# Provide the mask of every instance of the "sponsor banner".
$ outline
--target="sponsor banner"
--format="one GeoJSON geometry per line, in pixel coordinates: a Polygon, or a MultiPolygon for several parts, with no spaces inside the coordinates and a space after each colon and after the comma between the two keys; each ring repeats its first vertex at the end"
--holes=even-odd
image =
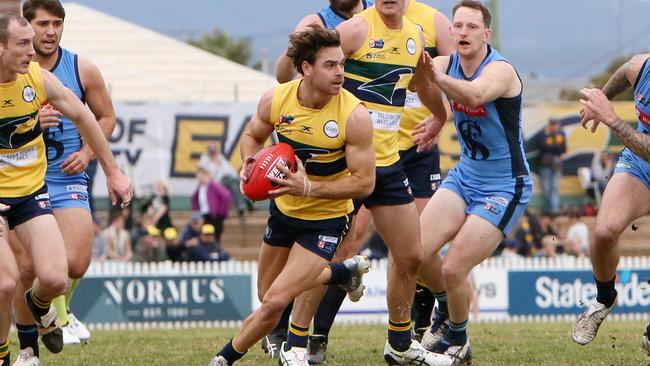
{"type": "MultiPolygon", "coordinates": [[[[508,275],[509,288],[509,315],[573,314],[582,312],[585,305],[594,301],[597,293],[591,270],[569,271],[519,271],[511,270],[508,275]]],[[[650,274],[650,270],[619,270],[616,281],[616,286],[618,293],[617,313],[645,313],[650,302],[650,284],[646,281],[650,274]]]]}
{"type": "Polygon", "coordinates": [[[71,307],[75,313],[83,322],[92,323],[135,322],[188,321],[242,320],[251,313],[252,301],[251,274],[220,275],[118,276],[87,276],[80,283],[72,302],[71,307]]]}
{"type": "Polygon", "coordinates": [[[474,286],[478,294],[479,298],[478,302],[481,313],[506,313],[508,309],[508,270],[501,268],[486,268],[478,267],[473,270],[471,274],[474,286]]]}
{"type": "MultiPolygon", "coordinates": [[[[215,144],[230,161],[237,171],[241,165],[239,150],[239,139],[246,124],[256,110],[256,103],[186,104],[160,102],[162,103],[129,104],[114,102],[117,119],[117,124],[109,141],[113,152],[122,169],[129,173],[136,189],[136,195],[142,197],[151,193],[151,187],[158,178],[165,178],[173,186],[173,195],[190,196],[196,185],[194,177],[200,154],[206,151],[208,144],[215,144]]],[[[93,193],[97,197],[107,197],[104,173],[98,168],[93,193]]]]}

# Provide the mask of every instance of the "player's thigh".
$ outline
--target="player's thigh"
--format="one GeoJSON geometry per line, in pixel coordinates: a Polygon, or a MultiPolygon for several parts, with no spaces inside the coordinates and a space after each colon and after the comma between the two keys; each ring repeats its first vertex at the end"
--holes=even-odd
{"type": "Polygon", "coordinates": [[[41,274],[57,274],[62,272],[67,274],[67,260],[64,243],[54,215],[41,215],[32,218],[25,222],[18,225],[14,228],[18,238],[26,249],[32,260],[37,276],[41,277],[41,274]]]}
{"type": "Polygon", "coordinates": [[[21,281],[31,284],[35,278],[35,274],[32,260],[30,255],[23,244],[19,240],[15,230],[10,230],[8,237],[9,238],[8,245],[12,252],[14,257],[17,264],[20,269],[20,275],[21,281]]]}
{"type": "Polygon", "coordinates": [[[421,251],[420,238],[420,229],[417,210],[413,201],[407,204],[383,206],[372,206],[370,209],[374,223],[381,237],[389,249],[396,260],[403,256],[409,257],[421,251]]]}
{"type": "Polygon", "coordinates": [[[465,222],[458,233],[454,238],[443,260],[443,267],[450,266],[455,270],[467,275],[473,267],[480,263],[491,255],[499,244],[503,239],[503,232],[492,223],[477,215],[472,215],[468,216],[465,222]]]}
{"type": "MultiPolygon", "coordinates": [[[[8,240],[8,227],[2,223],[2,228],[0,232],[0,286],[4,289],[6,285],[9,291],[9,287],[13,288],[18,280],[19,276],[18,267],[13,254],[9,246],[8,240]]],[[[10,295],[8,301],[11,297],[10,295]]]]}
{"type": "Polygon", "coordinates": [[[596,222],[596,227],[603,227],[618,233],[622,232],[631,221],[643,215],[647,214],[650,210],[650,188],[629,173],[618,173],[613,175],[607,185],[603,195],[596,222]]]}
{"type": "Polygon", "coordinates": [[[440,249],[456,235],[464,223],[467,216],[465,212],[466,205],[463,199],[453,191],[442,187],[430,200],[420,215],[421,242],[425,254],[425,258],[435,255],[440,249]]]}
{"type": "Polygon", "coordinates": [[[87,266],[89,262],[92,253],[93,237],[94,238],[92,217],[90,211],[79,207],[72,207],[63,209],[55,209],[54,214],[62,235],[66,248],[66,252],[70,262],[76,262],[77,260],[87,266]]]}
{"type": "Polygon", "coordinates": [[[265,296],[269,296],[274,298],[278,298],[287,303],[305,291],[314,287],[318,284],[317,279],[327,265],[329,261],[309,250],[303,246],[296,243],[292,247],[284,267],[269,288],[265,296]]]}
{"type": "Polygon", "coordinates": [[[257,278],[258,284],[258,297],[261,299],[285,266],[291,247],[274,246],[266,243],[262,243],[259,255],[258,266],[258,274],[257,278]]]}

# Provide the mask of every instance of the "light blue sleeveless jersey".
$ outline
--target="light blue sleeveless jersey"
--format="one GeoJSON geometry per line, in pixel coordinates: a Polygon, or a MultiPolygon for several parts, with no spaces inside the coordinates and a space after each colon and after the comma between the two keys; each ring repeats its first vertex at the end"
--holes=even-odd
{"type": "MultiPolygon", "coordinates": [[[[317,14],[321,20],[324,26],[329,29],[333,29],[348,18],[342,14],[328,6],[321,9],[317,14]]],[[[363,4],[363,8],[364,10],[373,5],[374,5],[374,0],[361,0],[363,4]]]]}

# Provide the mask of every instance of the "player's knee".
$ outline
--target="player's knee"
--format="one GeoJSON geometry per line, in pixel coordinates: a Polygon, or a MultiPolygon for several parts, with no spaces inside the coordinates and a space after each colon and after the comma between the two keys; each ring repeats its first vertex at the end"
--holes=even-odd
{"type": "Polygon", "coordinates": [[[20,269],[20,273],[19,280],[21,284],[24,288],[30,288],[32,285],[36,277],[36,274],[34,268],[30,263],[29,265],[21,266],[20,269]]]}
{"type": "Polygon", "coordinates": [[[79,279],[83,277],[87,270],[89,265],[89,261],[87,261],[81,258],[77,258],[73,259],[70,259],[68,263],[68,276],[72,279],[79,279]]]}
{"type": "Polygon", "coordinates": [[[0,302],[7,304],[11,302],[13,297],[16,290],[17,283],[18,279],[18,275],[9,274],[4,272],[0,278],[0,302]]]}
{"type": "Polygon", "coordinates": [[[268,294],[264,296],[261,302],[260,313],[260,319],[265,322],[267,321],[272,322],[277,322],[289,302],[283,296],[277,295],[268,294]]]}
{"type": "Polygon", "coordinates": [[[442,267],[441,273],[442,279],[444,283],[446,288],[453,288],[459,286],[465,282],[467,278],[467,273],[463,272],[460,268],[452,263],[444,263],[442,267]]]}
{"type": "Polygon", "coordinates": [[[39,277],[39,281],[42,286],[46,288],[48,292],[56,294],[63,294],[67,289],[69,282],[68,278],[67,273],[59,273],[55,274],[53,273],[43,277],[39,277]]]}
{"type": "Polygon", "coordinates": [[[596,248],[609,249],[613,247],[617,244],[618,238],[620,234],[620,230],[609,225],[597,225],[594,236],[596,248]]]}
{"type": "Polygon", "coordinates": [[[399,251],[392,252],[394,262],[401,272],[417,272],[422,264],[424,258],[424,254],[421,248],[418,250],[413,250],[399,253],[399,251]]]}

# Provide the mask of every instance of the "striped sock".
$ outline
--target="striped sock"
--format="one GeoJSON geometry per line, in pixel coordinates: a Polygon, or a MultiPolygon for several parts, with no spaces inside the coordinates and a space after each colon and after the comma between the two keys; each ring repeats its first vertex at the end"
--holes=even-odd
{"type": "Polygon", "coordinates": [[[29,291],[29,296],[32,302],[35,306],[35,311],[39,317],[41,317],[47,314],[49,310],[51,303],[51,301],[45,301],[37,297],[32,287],[29,291]]]}
{"type": "Polygon", "coordinates": [[[5,342],[0,342],[0,360],[5,361],[3,364],[9,365],[10,361],[10,352],[9,345],[10,343],[8,338],[5,342]]]}
{"type": "Polygon", "coordinates": [[[301,327],[293,323],[290,323],[287,340],[287,345],[289,349],[293,347],[306,348],[307,344],[309,331],[309,327],[301,327]]]}
{"type": "Polygon", "coordinates": [[[466,343],[467,339],[467,332],[468,320],[466,319],[465,321],[458,323],[452,322],[450,319],[449,324],[449,331],[447,334],[452,346],[453,345],[462,345],[466,343]]]}
{"type": "Polygon", "coordinates": [[[403,352],[409,349],[411,341],[411,322],[410,320],[402,322],[394,322],[389,320],[388,331],[388,341],[391,347],[395,350],[399,352],[403,352]]]}
{"type": "Polygon", "coordinates": [[[440,313],[444,317],[448,316],[448,309],[447,296],[446,292],[441,292],[439,293],[433,292],[433,295],[438,303],[438,306],[436,310],[436,314],[440,313]]]}

